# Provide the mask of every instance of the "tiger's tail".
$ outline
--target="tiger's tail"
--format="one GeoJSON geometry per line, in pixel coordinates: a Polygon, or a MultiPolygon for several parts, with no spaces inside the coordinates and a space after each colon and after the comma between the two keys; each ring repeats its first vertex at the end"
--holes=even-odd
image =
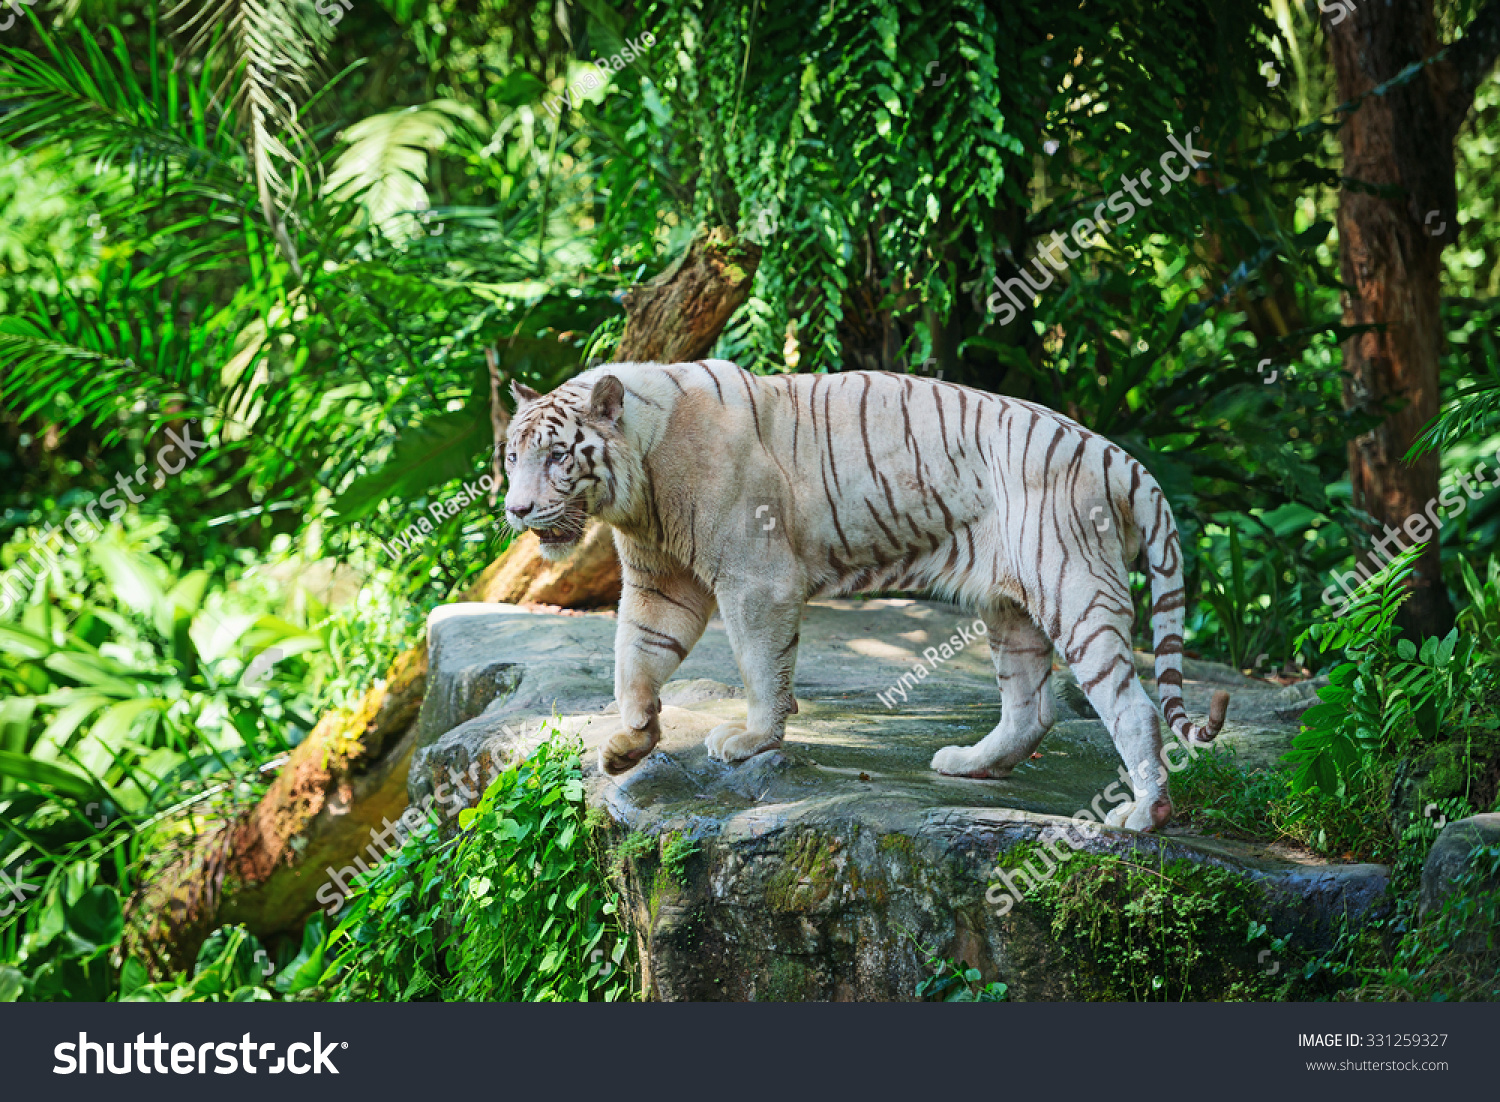
{"type": "Polygon", "coordinates": [[[1181,741],[1211,742],[1219,733],[1225,720],[1229,701],[1227,690],[1213,692],[1206,724],[1194,725],[1188,718],[1182,695],[1182,661],[1185,602],[1181,548],[1175,520],[1161,489],[1144,469],[1131,497],[1131,507],[1142,542],[1142,548],[1148,568],[1152,601],[1151,615],[1158,694],[1163,715],[1174,735],[1181,741]]]}

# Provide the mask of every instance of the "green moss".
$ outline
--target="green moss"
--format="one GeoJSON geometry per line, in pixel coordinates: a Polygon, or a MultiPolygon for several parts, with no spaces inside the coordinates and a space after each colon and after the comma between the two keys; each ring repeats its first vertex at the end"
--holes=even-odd
{"type": "Polygon", "coordinates": [[[810,985],[813,975],[807,964],[796,958],[778,954],[770,959],[764,993],[757,992],[757,1001],[805,1001],[815,996],[815,992],[810,985]]]}
{"type": "Polygon", "coordinates": [[[767,901],[773,909],[785,911],[808,911],[826,899],[835,886],[837,875],[835,856],[842,843],[834,836],[813,829],[797,835],[785,857],[783,866],[772,878],[767,888],[767,901]]]}
{"type": "Polygon", "coordinates": [[[1435,744],[1428,751],[1431,768],[1425,783],[1423,795],[1428,799],[1463,798],[1478,806],[1484,806],[1493,801],[1493,782],[1486,776],[1500,760],[1500,732],[1474,724],[1457,733],[1451,741],[1435,744]]]}
{"type": "Polygon", "coordinates": [[[1032,843],[1008,851],[998,864],[1008,871],[1027,866],[1034,873],[1054,866],[1056,870],[1025,890],[1025,899],[1049,925],[1081,998],[1102,1001],[1154,1001],[1268,999],[1286,987],[1291,969],[1284,939],[1272,938],[1265,922],[1265,895],[1259,886],[1230,872],[1184,860],[1165,861],[1071,853],[1060,865],[1042,846],[1032,843]]]}
{"type": "Polygon", "coordinates": [[[664,902],[676,893],[677,887],[672,877],[664,867],[658,866],[652,877],[647,897],[647,911],[649,928],[655,930],[656,920],[664,902]]]}
{"type": "Polygon", "coordinates": [[[899,854],[907,858],[913,857],[915,852],[915,845],[912,839],[906,835],[898,833],[890,833],[881,837],[878,844],[879,851],[888,854],[899,854]]]}
{"type": "Polygon", "coordinates": [[[879,908],[883,908],[888,898],[888,883],[884,877],[877,875],[861,875],[857,863],[850,861],[847,869],[851,890],[879,908]]]}

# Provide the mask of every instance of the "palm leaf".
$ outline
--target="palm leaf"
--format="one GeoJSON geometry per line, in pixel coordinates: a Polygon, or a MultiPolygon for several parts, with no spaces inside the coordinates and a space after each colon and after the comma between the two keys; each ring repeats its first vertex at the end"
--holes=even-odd
{"type": "Polygon", "coordinates": [[[484,123],[473,109],[452,100],[436,100],[428,104],[390,111],[365,118],[342,132],[347,147],[338,157],[326,186],[326,193],[338,199],[360,198],[369,219],[389,239],[399,242],[416,234],[420,226],[412,214],[430,206],[426,189],[429,154],[438,151],[466,128],[478,130],[484,123]]]}
{"type": "Polygon", "coordinates": [[[1423,433],[1404,458],[1409,462],[1432,450],[1445,450],[1465,439],[1490,433],[1500,424],[1500,382],[1489,382],[1472,388],[1457,396],[1454,400],[1423,433]]]}
{"type": "Polygon", "coordinates": [[[287,261],[300,281],[303,275],[298,254],[284,223],[311,161],[311,144],[300,122],[298,103],[311,97],[310,78],[316,70],[316,57],[332,33],[328,22],[315,11],[311,0],[223,0],[200,7],[186,0],[166,15],[170,21],[191,12],[179,28],[191,37],[187,51],[220,60],[227,74],[218,91],[220,96],[234,79],[239,81],[232,105],[244,128],[260,207],[287,261]]]}
{"type": "Polygon", "coordinates": [[[476,458],[487,455],[491,445],[489,412],[470,405],[464,409],[432,418],[402,434],[388,462],[379,468],[355,480],[332,504],[340,522],[351,523],[369,514],[382,501],[388,498],[415,496],[430,488],[473,473],[476,458]]]}

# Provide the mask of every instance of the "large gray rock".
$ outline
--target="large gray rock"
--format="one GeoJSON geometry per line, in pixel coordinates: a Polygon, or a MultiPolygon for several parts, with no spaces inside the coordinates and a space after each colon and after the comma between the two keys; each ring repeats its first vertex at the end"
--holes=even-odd
{"type": "MultiPolygon", "coordinates": [[[[478,769],[482,779],[538,744],[545,719],[583,739],[590,800],[625,830],[695,839],[699,850],[674,874],[626,869],[627,900],[649,991],[658,998],[910,998],[924,974],[915,941],[1009,983],[1016,998],[1075,996],[1038,912],[1025,900],[1002,918],[984,897],[997,855],[1061,831],[1080,852],[1126,855],[1144,865],[1179,858],[1240,875],[1264,898],[1264,920],[1303,950],[1327,946],[1335,921],[1368,915],[1384,895],[1386,868],[1303,861],[1270,847],[1206,838],[1171,828],[1160,837],[1110,829],[1071,819],[1118,779],[1122,764],[1102,723],[1066,708],[1038,756],[1002,782],[943,777],[927,768],[937,748],[982,738],[999,718],[998,692],[983,638],[933,670],[892,708],[879,699],[933,647],[971,619],[949,605],[901,600],[815,602],[805,612],[796,676],[798,705],[782,749],[732,767],[708,758],[701,742],[713,725],[745,715],[737,671],[721,623],[714,621],[663,695],[663,742],[639,767],[616,779],[598,772],[595,750],[613,731],[613,617],[541,615],[504,605],[446,605],[431,617],[429,686],[409,781],[410,797],[420,803],[440,784],[478,769]]],[[[1184,689],[1189,713],[1203,714],[1213,689],[1231,690],[1230,718],[1217,743],[1251,764],[1272,764],[1296,730],[1276,716],[1285,705],[1274,687],[1212,664],[1187,660],[1184,689]]],[[[1083,701],[1060,670],[1062,701],[1083,701]]],[[[1150,656],[1137,655],[1137,667],[1149,674],[1150,656]]]]}
{"type": "MultiPolygon", "coordinates": [[[[1471,853],[1477,846],[1500,846],[1500,812],[1477,815],[1449,823],[1445,826],[1430,851],[1423,868],[1419,913],[1424,918],[1442,905],[1453,892],[1460,877],[1472,867],[1471,853]]],[[[1483,877],[1473,887],[1478,892],[1500,890],[1500,877],[1483,877]]]]}

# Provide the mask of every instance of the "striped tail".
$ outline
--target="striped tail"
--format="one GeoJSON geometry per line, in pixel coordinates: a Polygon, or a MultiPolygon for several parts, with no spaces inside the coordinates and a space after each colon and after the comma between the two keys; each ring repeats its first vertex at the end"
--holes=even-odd
{"type": "Polygon", "coordinates": [[[1151,619],[1154,644],[1156,680],[1162,713],[1174,735],[1181,741],[1210,742],[1220,733],[1230,700],[1227,691],[1219,690],[1212,695],[1206,725],[1193,725],[1188,718],[1182,695],[1182,660],[1185,599],[1180,543],[1174,517],[1158,485],[1144,472],[1131,502],[1142,541],[1149,573],[1152,602],[1151,619]]]}

